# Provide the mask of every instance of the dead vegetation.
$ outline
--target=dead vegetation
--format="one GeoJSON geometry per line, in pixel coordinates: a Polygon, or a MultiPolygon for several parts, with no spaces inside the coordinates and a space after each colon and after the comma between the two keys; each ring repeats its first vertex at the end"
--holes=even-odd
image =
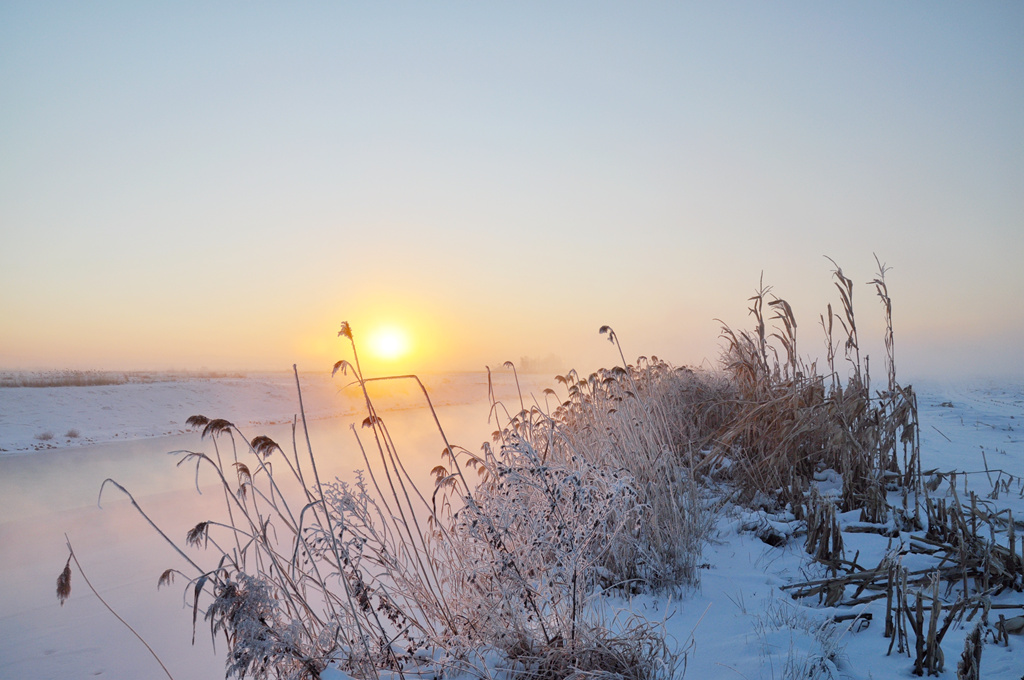
{"type": "MultiPolygon", "coordinates": [[[[993,511],[972,492],[969,506],[959,502],[955,477],[921,473],[916,395],[896,379],[891,303],[881,262],[872,286],[883,307],[886,380],[873,392],[868,358],[862,355],[853,302],[855,286],[837,265],[832,273],[841,311],[822,314],[827,372],[799,357],[795,312],[762,283],[749,300],[754,330],[737,332],[725,325],[722,371],[676,368],[653,356],[628,364],[612,328],[600,329],[618,349],[622,364],[584,377],[573,371],[556,378],[566,397],[549,388],[529,407],[522,395],[514,406],[491,399],[492,414],[501,424],[479,454],[451,445],[421,382],[414,376],[367,378],[362,373],[351,328],[345,322],[339,334],[351,346],[352,358],[335,364],[364,399],[367,416],[354,437],[366,467],[353,485],[320,479],[303,418],[295,421],[290,452],[265,436],[248,441],[230,421],[194,416],[188,422],[210,440],[214,453],[181,451],[181,461],[212,473],[222,487],[226,517],[203,519],[184,542],[213,556],[202,566],[165,535],[186,562],[194,628],[202,613],[213,635],[229,642],[229,675],[310,680],[332,663],[359,677],[420,671],[421,666],[469,668],[484,650],[498,650],[516,675],[552,680],[593,676],[648,680],[670,677],[679,663],[655,627],[639,624],[612,632],[592,607],[601,592],[697,584],[699,559],[717,510],[727,500],[802,522],[805,550],[829,575],[785,587],[794,598],[813,598],[826,607],[850,607],[884,599],[889,651],[913,656],[915,673],[937,674],[945,664],[940,643],[952,624],[981,616],[980,640],[1004,641],[1015,621],[990,622],[991,596],[1024,585],[1024,564],[1012,515],[993,511]],[[407,380],[419,387],[443,445],[432,491],[423,489],[408,473],[366,386],[378,380],[407,380]],[[844,531],[870,531],[890,537],[890,551],[877,567],[864,567],[845,549],[844,531]],[[935,565],[910,571],[902,562],[908,554],[931,556],[935,565]],[[827,495],[817,489],[822,479],[836,479],[840,489],[827,495]],[[844,527],[840,514],[859,511],[860,524],[844,527]],[[948,498],[934,495],[949,480],[948,498]]],[[[964,678],[980,663],[980,643],[964,651],[964,678]]],[[[991,494],[1010,493],[1013,479],[998,475],[991,494]]],[[[790,535],[773,535],[764,540],[781,546],[790,535]]],[[[171,568],[161,578],[162,585],[181,572],[171,568]]]]}
{"type": "Polygon", "coordinates": [[[912,387],[899,385],[896,380],[890,299],[885,279],[887,268],[879,262],[878,274],[872,283],[884,309],[887,382],[873,395],[867,357],[862,357],[853,300],[854,284],[837,265],[832,273],[841,304],[841,314],[834,314],[831,304],[820,320],[827,342],[827,373],[821,375],[815,362],[809,364],[800,358],[797,342],[797,324],[791,306],[762,283],[749,301],[754,331],[736,331],[723,324],[723,364],[735,392],[725,426],[715,434],[713,451],[703,462],[711,470],[726,460],[746,504],[758,498],[791,505],[799,518],[814,474],[831,468],[842,476],[841,511],[860,510],[865,521],[882,522],[888,515],[887,488],[898,486],[904,493],[903,511],[912,510],[907,496],[917,491],[919,448],[916,399],[912,387]],[[845,381],[840,374],[842,364],[849,368],[845,381]]]}
{"type": "MultiPolygon", "coordinates": [[[[921,472],[917,398],[912,388],[897,382],[891,305],[882,262],[878,262],[878,274],[870,283],[883,306],[886,380],[873,392],[868,357],[863,355],[853,303],[855,286],[837,264],[832,273],[841,311],[834,313],[831,304],[820,320],[827,342],[826,373],[801,359],[797,347],[797,324],[791,306],[762,283],[749,301],[754,330],[737,332],[723,324],[723,366],[728,380],[717,401],[719,428],[690,438],[702,451],[697,471],[735,485],[738,503],[803,519],[806,552],[829,572],[826,577],[785,586],[794,598],[812,598],[827,607],[856,607],[885,597],[885,636],[891,639],[890,650],[913,657],[915,675],[937,675],[945,665],[941,643],[950,626],[980,618],[980,638],[1004,643],[1019,617],[990,619],[992,609],[1024,609],[1024,605],[996,605],[990,600],[1007,589],[1020,592],[1024,586],[1024,544],[1016,538],[1020,528],[1009,510],[998,511],[964,486],[965,502],[958,495],[956,473],[921,472]],[[845,553],[843,531],[873,532],[890,538],[890,551],[878,566],[867,569],[845,553]],[[843,487],[837,496],[826,498],[816,490],[816,480],[825,470],[837,473],[843,487]],[[911,570],[902,564],[907,554],[933,557],[933,566],[911,570]],[[843,527],[837,514],[858,510],[861,523],[843,527]],[[935,494],[946,481],[948,488],[942,498],[935,494]]],[[[1021,490],[1022,482],[1002,472],[985,470],[994,498],[1021,490]]],[[[964,672],[970,674],[980,664],[981,644],[965,650],[964,672]]],[[[783,544],[787,537],[771,534],[765,542],[783,544]]]]}
{"type": "MultiPolygon", "coordinates": [[[[889,653],[905,654],[914,659],[914,672],[918,675],[937,675],[945,665],[941,643],[950,626],[978,620],[979,640],[1006,645],[1021,616],[1011,617],[1009,626],[1001,610],[1024,611],[1024,604],[992,604],[992,599],[1005,591],[1024,592],[1024,546],[1017,541],[1018,526],[1009,510],[995,512],[973,492],[968,503],[961,503],[956,486],[956,477],[952,475],[942,497],[933,497],[938,488],[926,490],[923,519],[926,529],[910,532],[891,531],[889,554],[876,567],[867,569],[856,563],[837,560],[833,554],[823,554],[821,561],[834,572],[831,577],[784,586],[794,598],[816,597],[820,604],[830,607],[852,607],[885,598],[885,637],[890,638],[889,653]],[[912,570],[903,565],[904,558],[911,555],[930,557],[931,565],[912,570]]],[[[960,664],[968,674],[980,661],[980,643],[968,649],[970,660],[960,664]]],[[[809,518],[808,537],[814,533],[809,518]]]]}
{"type": "MultiPolygon", "coordinates": [[[[561,418],[526,409],[504,420],[495,442],[477,454],[451,445],[421,382],[414,375],[384,379],[412,381],[421,391],[444,448],[431,491],[408,474],[384,418],[376,410],[366,385],[381,379],[363,377],[351,328],[344,323],[340,334],[350,345],[353,359],[339,361],[335,368],[362,394],[368,414],[353,436],[365,466],[354,484],[321,479],[303,417],[295,421],[290,451],[263,435],[249,440],[228,420],[196,415],[187,420],[213,450],[177,452],[180,462],[215,480],[223,495],[223,515],[203,518],[179,541],[165,535],[124,486],[107,479],[100,491],[118,490],[180,556],[187,567],[167,569],[158,580],[161,586],[183,576],[195,632],[204,619],[212,637],[228,643],[228,676],[272,679],[313,680],[331,663],[358,677],[378,677],[381,672],[417,673],[424,664],[433,672],[473,668],[480,654],[498,652],[522,675],[629,677],[638,680],[670,679],[679,661],[656,626],[642,620],[612,627],[595,603],[601,588],[629,587],[635,579],[692,579],[692,562],[668,563],[703,540],[698,533],[675,544],[660,526],[706,530],[706,516],[690,494],[658,504],[650,492],[641,498],[637,478],[621,466],[610,466],[587,447],[600,447],[608,456],[617,446],[581,433],[572,432],[561,418]]],[[[689,475],[671,469],[681,461],[668,449],[668,431],[647,425],[655,407],[635,390],[626,396],[606,382],[607,398],[621,401],[620,444],[630,438],[632,453],[646,456],[673,492],[687,487],[689,475]]],[[[615,375],[630,382],[636,378],[621,368],[615,375]]]]}

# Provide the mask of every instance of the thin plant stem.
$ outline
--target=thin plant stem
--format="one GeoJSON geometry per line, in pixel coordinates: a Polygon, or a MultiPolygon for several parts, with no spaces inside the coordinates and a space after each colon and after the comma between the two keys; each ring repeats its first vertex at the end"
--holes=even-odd
{"type": "Polygon", "coordinates": [[[108,611],[138,639],[145,647],[153,657],[170,680],[175,680],[170,672],[154,650],[146,641],[125,619],[121,617],[99,593],[88,578],[75,553],[67,534],[65,534],[66,544],[69,550],[71,560],[74,562],[87,586],[108,611]]]}

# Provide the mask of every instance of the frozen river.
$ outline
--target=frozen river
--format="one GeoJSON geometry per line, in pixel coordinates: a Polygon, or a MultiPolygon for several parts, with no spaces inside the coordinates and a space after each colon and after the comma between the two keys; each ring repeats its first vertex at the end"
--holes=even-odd
{"type": "MultiPolygon", "coordinates": [[[[179,435],[133,439],[0,456],[0,678],[33,678],[41,680],[93,677],[130,680],[166,677],[140,642],[103,607],[74,570],[71,597],[62,608],[55,597],[55,581],[68,556],[64,537],[66,532],[88,577],[109,603],[148,641],[176,679],[218,680],[224,677],[223,640],[213,652],[209,631],[200,617],[193,647],[190,606],[184,603],[183,580],[157,591],[158,576],[169,567],[185,568],[184,561],[149,527],[120,492],[108,486],[101,508],[97,507],[97,493],[103,480],[111,477],[131,491],[139,504],[174,539],[183,543],[185,532],[199,522],[223,513],[224,497],[210,475],[200,475],[201,495],[197,493],[194,465],[176,466],[178,459],[167,452],[183,449],[212,452],[210,440],[202,441],[197,432],[179,435]]],[[[397,395],[382,414],[412,476],[429,481],[428,471],[439,462],[443,444],[429,413],[412,392],[397,395]]],[[[486,379],[478,376],[443,395],[438,412],[450,441],[476,451],[495,427],[487,422],[486,379]]],[[[357,427],[363,415],[325,417],[308,423],[322,479],[351,479],[354,469],[365,468],[351,426],[357,427]]],[[[244,427],[247,438],[265,434],[291,450],[291,423],[244,427]]],[[[297,437],[301,453],[306,448],[300,424],[297,437]]],[[[25,387],[16,391],[39,398],[25,387]]],[[[177,414],[182,422],[191,413],[177,414]]]]}

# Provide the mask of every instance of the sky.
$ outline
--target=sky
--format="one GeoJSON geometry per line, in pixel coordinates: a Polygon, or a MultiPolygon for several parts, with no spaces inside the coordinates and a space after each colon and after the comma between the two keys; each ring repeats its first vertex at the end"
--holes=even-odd
{"type": "Polygon", "coordinates": [[[855,301],[865,352],[881,353],[882,309],[872,287],[877,257],[890,267],[897,368],[903,375],[1024,377],[1024,4],[1007,2],[710,3],[618,2],[181,2],[0,2],[0,369],[327,369],[350,353],[336,332],[348,320],[369,373],[480,369],[509,360],[555,373],[574,366],[584,372],[621,361],[597,328],[612,325],[628,358],[656,355],[679,365],[717,365],[721,323],[748,329],[747,301],[762,280],[795,308],[800,353],[813,358],[825,349],[819,317],[836,298],[828,255],[857,283],[855,301]],[[404,335],[405,354],[398,340],[362,344],[388,327],[404,335]]]}

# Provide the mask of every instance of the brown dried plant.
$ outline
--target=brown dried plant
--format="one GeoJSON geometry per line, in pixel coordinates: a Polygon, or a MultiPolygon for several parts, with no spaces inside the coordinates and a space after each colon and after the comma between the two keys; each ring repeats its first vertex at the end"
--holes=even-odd
{"type": "Polygon", "coordinates": [[[843,477],[842,510],[859,509],[867,521],[882,521],[887,514],[886,488],[894,484],[904,488],[904,515],[918,512],[909,508],[907,490],[917,491],[919,476],[916,399],[912,389],[896,383],[893,347],[891,304],[884,275],[889,269],[878,260],[879,273],[872,283],[884,305],[888,387],[877,395],[871,392],[867,356],[862,360],[854,304],[854,283],[833,260],[833,277],[842,313],[836,317],[830,304],[820,321],[826,337],[827,377],[819,374],[815,363],[805,363],[798,354],[796,318],[789,303],[775,296],[762,281],[751,300],[750,313],[754,318],[754,331],[735,331],[723,323],[723,365],[736,390],[731,417],[717,435],[716,453],[704,461],[707,469],[728,460],[746,499],[772,499],[780,505],[790,504],[798,513],[813,473],[831,467],[843,477]],[[835,364],[838,346],[850,369],[844,380],[835,364]],[[838,325],[844,337],[837,341],[833,334],[838,325]],[[765,319],[765,308],[776,311],[770,319],[765,319]],[[768,333],[769,322],[774,322],[774,332],[768,333]]]}

